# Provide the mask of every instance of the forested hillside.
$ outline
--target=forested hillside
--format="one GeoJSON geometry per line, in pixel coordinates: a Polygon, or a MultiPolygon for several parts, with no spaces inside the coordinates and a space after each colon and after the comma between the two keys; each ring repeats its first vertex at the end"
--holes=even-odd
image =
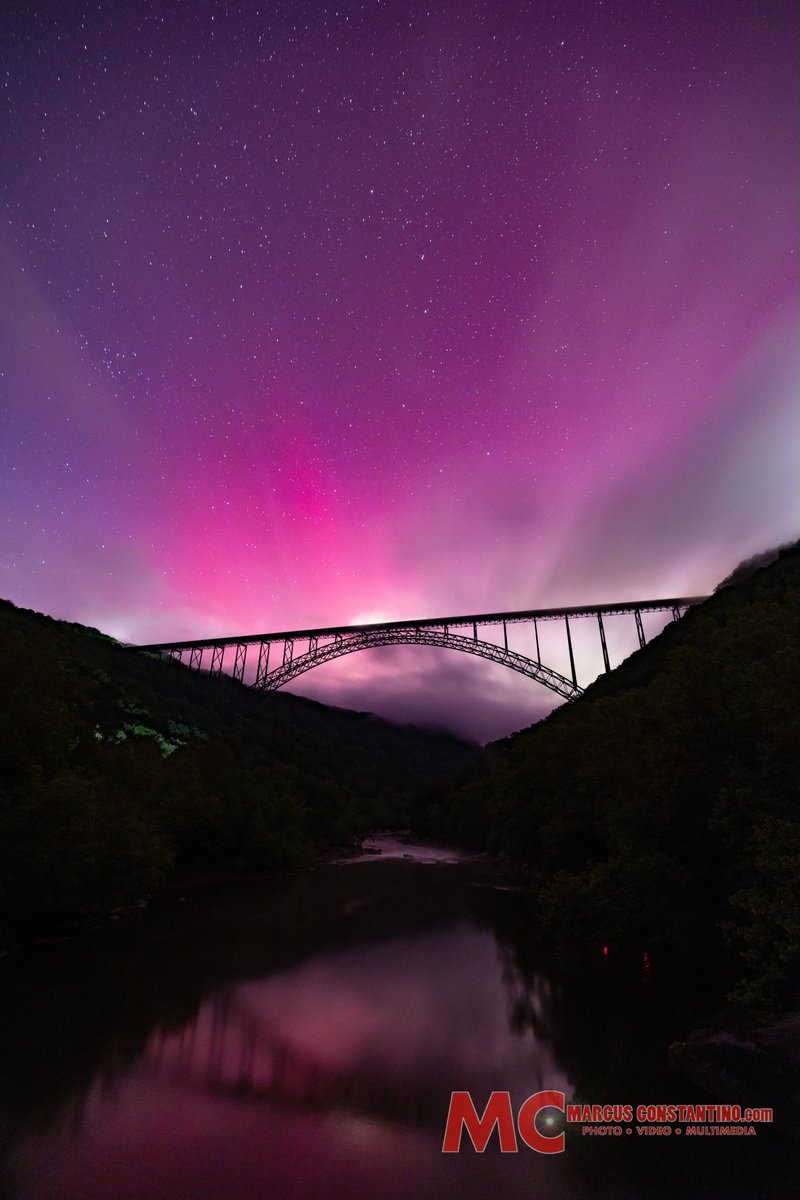
{"type": "Polygon", "coordinates": [[[267,871],[299,867],[327,849],[351,844],[374,825],[407,821],[410,794],[421,784],[470,760],[478,751],[454,739],[391,725],[372,716],[334,709],[287,694],[257,695],[226,677],[212,681],[176,664],[123,648],[95,630],[54,620],[0,601],[0,909],[6,937],[84,912],[107,911],[153,891],[176,871],[267,871]]]}
{"type": "Polygon", "coordinates": [[[566,956],[581,959],[604,952],[670,955],[732,963],[732,995],[742,1003],[778,1008],[800,1003],[800,579],[800,551],[796,545],[750,576],[723,588],[590,688],[582,699],[561,708],[542,723],[491,746],[478,766],[468,769],[455,786],[431,788],[417,809],[417,831],[504,854],[531,864],[539,877],[538,916],[566,956]]]}

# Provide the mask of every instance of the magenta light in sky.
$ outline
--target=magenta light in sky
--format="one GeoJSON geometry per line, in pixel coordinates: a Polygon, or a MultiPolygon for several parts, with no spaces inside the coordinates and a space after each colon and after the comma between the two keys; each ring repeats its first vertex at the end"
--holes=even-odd
{"type": "MultiPolygon", "coordinates": [[[[109,3],[94,11],[9,9],[2,18],[5,116],[0,137],[5,224],[1,232],[2,592],[17,603],[91,623],[136,641],[709,591],[739,558],[797,534],[796,17],[793,3],[708,3],[379,3],[367,3],[254,5],[109,3]]],[[[495,736],[534,719],[552,700],[538,687],[453,654],[409,648],[353,657],[309,675],[295,686],[312,695],[495,736]]]]}

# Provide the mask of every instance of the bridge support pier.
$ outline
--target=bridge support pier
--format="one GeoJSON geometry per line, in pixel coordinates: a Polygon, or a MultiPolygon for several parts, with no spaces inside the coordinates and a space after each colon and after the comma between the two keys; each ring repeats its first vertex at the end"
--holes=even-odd
{"type": "Polygon", "coordinates": [[[233,678],[238,680],[239,682],[243,682],[247,650],[247,643],[240,643],[236,645],[235,658],[233,669],[233,678]]]}
{"type": "Polygon", "coordinates": [[[573,686],[577,688],[577,682],[576,669],[569,623],[569,618],[565,614],[565,625],[568,647],[571,672],[573,686]]]}
{"type": "Polygon", "coordinates": [[[640,648],[644,648],[646,644],[641,615],[641,611],[637,608],[634,613],[635,617],[636,627],[640,648]]]}
{"type": "Polygon", "coordinates": [[[610,665],[605,633],[602,616],[602,613],[598,612],[597,617],[602,651],[604,663],[604,669],[607,674],[610,670],[610,665]]]}

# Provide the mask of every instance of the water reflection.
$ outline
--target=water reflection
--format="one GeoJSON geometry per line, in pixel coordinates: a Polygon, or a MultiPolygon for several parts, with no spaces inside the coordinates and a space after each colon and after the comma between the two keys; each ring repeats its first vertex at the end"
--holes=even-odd
{"type": "MultiPolygon", "coordinates": [[[[543,965],[526,899],[488,863],[382,843],[383,854],[281,880],[230,884],[170,897],[132,923],[71,944],[15,956],[6,968],[5,1006],[14,1037],[3,1046],[0,1064],[9,1194],[17,1200],[162,1200],[383,1196],[613,1196],[668,1195],[682,1166],[674,1157],[665,1175],[662,1148],[573,1145],[555,1161],[529,1153],[442,1156],[441,1145],[450,1091],[468,1090],[483,1104],[492,1090],[510,1091],[515,1106],[545,1086],[601,1102],[669,1099],[639,1031],[662,1021],[653,987],[638,991],[625,981],[618,994],[559,986],[543,965]]],[[[746,1195],[746,1171],[722,1181],[707,1167],[720,1156],[707,1148],[692,1170],[693,1196],[746,1195]]]]}
{"type": "Polygon", "coordinates": [[[324,954],[296,969],[219,992],[204,1002],[196,1019],[176,1033],[155,1032],[142,1059],[156,1075],[184,1087],[306,1110],[346,1112],[358,1117],[429,1129],[440,1137],[451,1089],[472,1088],[479,1096],[501,1087],[521,1099],[545,1085],[570,1090],[565,1076],[553,1060],[550,1050],[523,1024],[510,1037],[504,983],[509,968],[499,971],[496,945],[490,935],[464,924],[446,932],[324,954]]]}

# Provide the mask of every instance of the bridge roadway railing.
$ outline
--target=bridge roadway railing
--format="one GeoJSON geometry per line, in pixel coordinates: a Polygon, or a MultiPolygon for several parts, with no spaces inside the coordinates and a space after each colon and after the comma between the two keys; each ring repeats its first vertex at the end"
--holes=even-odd
{"type": "Polygon", "coordinates": [[[251,680],[250,686],[261,691],[273,691],[312,668],[343,655],[380,646],[411,644],[435,646],[472,654],[506,666],[546,686],[567,700],[575,699],[583,690],[578,681],[570,621],[595,619],[605,672],[611,669],[604,617],[632,615],[639,647],[647,643],[641,614],[667,611],[675,619],[706,597],[692,597],[618,602],[610,604],[489,613],[289,631],[160,643],[135,648],[141,651],[169,656],[194,670],[205,671],[213,677],[225,672],[244,684],[247,671],[251,680]],[[565,675],[542,662],[539,638],[539,622],[563,622],[570,675],[565,675]],[[536,657],[521,654],[509,647],[508,626],[523,623],[532,625],[536,657]],[[477,636],[490,628],[497,634],[495,641],[477,636]]]}

